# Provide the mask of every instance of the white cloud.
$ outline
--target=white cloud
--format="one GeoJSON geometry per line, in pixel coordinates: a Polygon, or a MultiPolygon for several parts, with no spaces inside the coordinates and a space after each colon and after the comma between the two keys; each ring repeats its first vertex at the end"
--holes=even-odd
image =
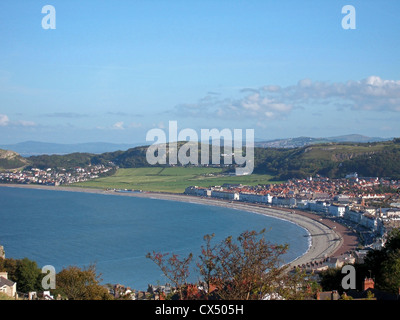
{"type": "Polygon", "coordinates": [[[181,104],[175,107],[173,113],[180,116],[197,117],[213,117],[227,119],[235,119],[254,118],[258,120],[285,119],[296,107],[306,110],[308,106],[316,105],[344,110],[345,109],[400,112],[400,80],[384,80],[377,76],[371,76],[363,80],[331,83],[327,82],[314,82],[310,79],[301,79],[296,85],[284,87],[277,85],[266,85],[259,88],[245,88],[239,91],[239,98],[223,98],[218,96],[208,95],[202,98],[196,103],[181,104]]]}
{"type": "Polygon", "coordinates": [[[124,130],[124,122],[120,121],[122,122],[118,122],[113,125],[113,129],[120,130],[124,130]]]}
{"type": "Polygon", "coordinates": [[[7,126],[9,123],[9,119],[7,115],[1,114],[0,115],[0,126],[7,126]]]}
{"type": "Polygon", "coordinates": [[[29,127],[36,126],[36,123],[32,121],[20,120],[16,123],[18,124],[25,127],[29,127]]]}
{"type": "Polygon", "coordinates": [[[311,104],[315,103],[327,105],[334,105],[344,107],[349,107],[355,110],[392,111],[400,111],[400,81],[394,80],[384,80],[377,76],[371,76],[367,78],[359,81],[349,81],[345,83],[340,83],[314,82],[302,80],[295,86],[285,88],[282,98],[296,104],[301,105],[311,104]]]}
{"type": "Polygon", "coordinates": [[[14,121],[10,121],[9,117],[8,116],[4,114],[0,114],[0,126],[4,126],[3,127],[7,126],[20,127],[20,126],[25,127],[31,127],[36,126],[36,123],[32,121],[22,120],[14,121]]]}

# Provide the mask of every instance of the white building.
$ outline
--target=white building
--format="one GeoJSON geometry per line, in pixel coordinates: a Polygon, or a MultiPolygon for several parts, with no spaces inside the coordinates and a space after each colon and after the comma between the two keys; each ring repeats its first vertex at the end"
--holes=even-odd
{"type": "Polygon", "coordinates": [[[381,235],[382,235],[384,231],[384,227],[383,223],[381,219],[374,216],[372,216],[368,214],[363,214],[361,217],[361,219],[360,224],[372,231],[381,235]]]}
{"type": "Polygon", "coordinates": [[[345,213],[344,217],[352,222],[356,223],[360,223],[362,214],[358,212],[350,210],[347,210],[345,213]]]}
{"type": "Polygon", "coordinates": [[[328,211],[329,204],[327,202],[323,201],[310,201],[308,204],[308,206],[309,210],[317,212],[327,213],[328,211]]]}
{"type": "Polygon", "coordinates": [[[239,201],[242,201],[254,203],[272,203],[272,196],[268,194],[266,195],[250,193],[241,193],[243,192],[239,193],[239,201]]]}
{"type": "Polygon", "coordinates": [[[184,193],[189,195],[202,196],[207,196],[206,189],[200,188],[199,188],[196,186],[191,186],[186,188],[184,193]]]}
{"type": "Polygon", "coordinates": [[[295,207],[296,205],[296,200],[295,198],[277,197],[276,196],[272,198],[272,205],[277,206],[291,207],[295,207]]]}
{"type": "Polygon", "coordinates": [[[211,197],[223,199],[230,200],[239,200],[239,194],[237,193],[224,191],[212,190],[211,193],[211,197]]]}
{"type": "Polygon", "coordinates": [[[337,205],[330,205],[329,207],[328,205],[328,210],[329,214],[330,214],[336,217],[343,217],[345,213],[346,209],[346,207],[345,206],[337,205]]]}
{"type": "Polygon", "coordinates": [[[394,208],[392,209],[390,209],[385,212],[386,217],[390,219],[396,219],[400,218],[400,209],[394,208]]]}

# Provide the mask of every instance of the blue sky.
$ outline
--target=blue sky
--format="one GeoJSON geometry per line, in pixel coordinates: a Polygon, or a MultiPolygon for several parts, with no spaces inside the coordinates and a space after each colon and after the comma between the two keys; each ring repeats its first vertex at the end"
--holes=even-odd
{"type": "Polygon", "coordinates": [[[373,1],[367,0],[245,1],[203,0],[177,1],[173,0],[63,1],[2,0],[0,4],[0,143],[5,144],[30,140],[69,143],[101,141],[123,143],[144,142],[147,131],[153,128],[168,128],[168,121],[177,120],[179,129],[252,128],[257,139],[270,139],[302,136],[323,137],[355,133],[385,137],[400,136],[400,10],[400,2],[396,0],[373,1]],[[42,7],[48,3],[56,8],[56,29],[42,29],[42,7]],[[342,29],[342,7],[351,4],[356,10],[356,30],[342,29]]]}

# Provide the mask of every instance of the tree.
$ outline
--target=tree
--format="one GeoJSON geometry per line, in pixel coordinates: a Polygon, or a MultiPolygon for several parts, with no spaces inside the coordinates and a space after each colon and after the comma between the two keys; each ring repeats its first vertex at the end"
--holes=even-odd
{"type": "Polygon", "coordinates": [[[8,274],[8,278],[13,281],[16,282],[17,280],[17,276],[18,260],[10,258],[4,258],[6,259],[0,258],[0,271],[6,271],[8,274]]]}
{"type": "Polygon", "coordinates": [[[373,250],[369,252],[364,262],[365,269],[371,270],[371,272],[376,278],[376,287],[382,290],[393,293],[398,293],[400,285],[400,229],[392,229],[392,231],[388,234],[385,246],[380,250],[373,250]]]}
{"type": "Polygon", "coordinates": [[[7,271],[9,279],[17,283],[17,289],[18,291],[26,293],[30,291],[37,291],[41,290],[41,280],[43,276],[36,262],[29,259],[25,258],[21,260],[9,258],[3,259],[0,258],[0,271],[7,271]]]}
{"type": "Polygon", "coordinates": [[[36,261],[32,261],[27,258],[24,258],[17,263],[16,278],[17,285],[18,291],[24,292],[26,293],[30,291],[36,291],[41,289],[41,281],[42,277],[41,270],[37,265],[36,261]]]}
{"type": "Polygon", "coordinates": [[[309,280],[305,271],[298,268],[283,275],[280,282],[280,286],[276,287],[276,292],[285,299],[290,300],[300,300],[311,299],[316,296],[317,292],[321,291],[321,286],[315,281],[309,280]]]}
{"type": "Polygon", "coordinates": [[[216,247],[211,245],[211,240],[214,238],[215,234],[210,235],[205,235],[203,238],[206,243],[205,246],[201,246],[201,254],[199,257],[199,262],[197,262],[197,266],[199,270],[200,275],[203,277],[203,281],[205,285],[205,288],[203,288],[203,294],[209,299],[212,289],[213,285],[213,271],[215,270],[217,257],[216,252],[215,254],[216,247]]]}
{"type": "MultiPolygon", "coordinates": [[[[386,244],[382,249],[369,251],[363,262],[364,263],[354,264],[356,271],[356,283],[357,288],[361,288],[365,277],[374,277],[375,281],[375,288],[384,291],[397,294],[400,287],[400,229],[394,229],[388,234],[386,244]]],[[[343,288],[341,286],[341,281],[343,277],[341,273],[341,269],[329,269],[321,273],[321,284],[324,290],[338,290],[339,292],[343,292],[343,288]]]]}
{"type": "Polygon", "coordinates": [[[56,276],[56,284],[57,288],[53,292],[55,295],[60,294],[61,296],[71,300],[110,300],[112,298],[107,289],[100,284],[101,280],[99,275],[97,275],[95,265],[90,265],[88,268],[82,269],[76,266],[71,266],[60,271],[56,276]]]}
{"type": "Polygon", "coordinates": [[[157,264],[164,274],[173,284],[176,288],[178,292],[179,298],[181,300],[185,298],[184,291],[187,280],[189,276],[189,266],[193,258],[193,254],[191,252],[187,257],[182,260],[178,259],[178,255],[174,254],[167,259],[166,258],[170,253],[161,254],[163,253],[157,253],[153,251],[153,254],[149,253],[145,256],[150,259],[157,264]]]}
{"type": "MultiPolygon", "coordinates": [[[[203,288],[201,294],[196,294],[197,298],[202,297],[208,299],[215,298],[229,300],[239,300],[262,299],[268,294],[279,294],[282,298],[293,299],[298,299],[307,297],[313,294],[315,287],[306,280],[305,274],[298,271],[288,273],[288,268],[282,264],[282,255],[287,252],[288,245],[271,244],[264,237],[265,229],[260,232],[252,231],[243,232],[236,240],[229,236],[217,244],[211,244],[215,234],[204,236],[205,243],[202,247],[197,266],[201,278],[199,282],[203,288]],[[300,294],[300,289],[304,289],[304,293],[300,294]]],[[[152,259],[161,269],[166,276],[176,285],[181,299],[189,298],[185,295],[192,290],[185,290],[194,286],[186,284],[189,265],[192,259],[192,253],[185,260],[179,260],[175,254],[167,260],[167,255],[153,252],[152,256],[148,253],[147,257],[152,259]]]]}
{"type": "Polygon", "coordinates": [[[400,286],[400,249],[396,250],[388,254],[388,258],[382,263],[381,274],[381,280],[380,287],[385,291],[393,293],[398,293],[400,286]]]}
{"type": "MultiPolygon", "coordinates": [[[[261,299],[267,294],[275,291],[282,277],[285,273],[285,267],[281,266],[281,257],[288,249],[288,245],[280,245],[270,244],[262,235],[266,230],[260,232],[252,231],[243,232],[235,241],[230,236],[211,249],[204,259],[199,260],[208,261],[208,268],[212,267],[213,269],[209,271],[213,284],[218,289],[218,294],[222,299],[231,300],[238,300],[261,299]]],[[[210,282],[210,278],[205,280],[210,282]]]]}
{"type": "Polygon", "coordinates": [[[320,281],[322,288],[322,290],[326,291],[331,290],[336,290],[341,293],[343,290],[341,283],[344,275],[341,272],[341,268],[329,268],[329,269],[322,271],[320,275],[321,281],[320,281]]]}

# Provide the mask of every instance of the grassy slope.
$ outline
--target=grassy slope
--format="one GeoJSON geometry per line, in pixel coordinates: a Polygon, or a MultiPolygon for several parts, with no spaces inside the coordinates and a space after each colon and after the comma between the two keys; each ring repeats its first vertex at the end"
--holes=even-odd
{"type": "Polygon", "coordinates": [[[240,183],[250,185],[266,184],[270,183],[271,176],[255,174],[248,176],[221,176],[217,175],[223,170],[218,168],[196,168],[174,167],[165,168],[156,167],[119,169],[115,175],[108,177],[101,178],[86,182],[74,184],[73,186],[85,187],[104,188],[129,189],[138,189],[146,191],[167,192],[180,193],[184,191],[186,187],[193,185],[205,187],[216,185],[221,185],[225,183],[240,183]]]}
{"type": "Polygon", "coordinates": [[[319,145],[307,147],[306,150],[310,150],[301,156],[305,159],[311,159],[315,160],[319,159],[324,160],[336,160],[337,156],[343,155],[347,155],[351,154],[354,156],[375,152],[381,152],[388,143],[370,144],[350,144],[336,144],[332,145],[326,144],[319,145]]]}
{"type": "Polygon", "coordinates": [[[17,169],[19,169],[23,167],[29,163],[17,153],[13,151],[4,150],[0,149],[0,170],[17,169]]]}

